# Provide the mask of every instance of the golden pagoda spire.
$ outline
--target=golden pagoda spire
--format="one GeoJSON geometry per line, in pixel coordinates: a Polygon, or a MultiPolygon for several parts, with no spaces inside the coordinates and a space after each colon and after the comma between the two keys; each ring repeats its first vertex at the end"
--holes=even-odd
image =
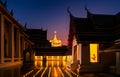
{"type": "Polygon", "coordinates": [[[52,40],[50,40],[52,47],[57,47],[62,46],[62,44],[61,40],[58,39],[56,33],[58,32],[54,31],[54,35],[52,40]]]}
{"type": "Polygon", "coordinates": [[[56,31],[54,31],[54,35],[53,40],[57,40],[56,31]]]}

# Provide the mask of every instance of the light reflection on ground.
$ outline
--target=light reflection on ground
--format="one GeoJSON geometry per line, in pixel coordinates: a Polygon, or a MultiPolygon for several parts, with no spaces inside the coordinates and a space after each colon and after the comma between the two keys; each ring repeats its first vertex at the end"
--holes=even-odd
{"type": "Polygon", "coordinates": [[[51,61],[35,61],[35,66],[38,67],[66,67],[66,61],[61,61],[57,60],[55,61],[49,60],[51,61]]]}
{"type": "Polygon", "coordinates": [[[41,61],[39,60],[40,61],[36,61],[35,64],[35,69],[33,70],[27,71],[29,72],[24,73],[23,77],[31,77],[29,76],[38,77],[38,76],[45,77],[77,77],[78,75],[74,72],[73,72],[66,70],[66,64],[67,62],[66,61],[56,60],[41,61]]]}
{"type": "Polygon", "coordinates": [[[25,64],[21,67],[20,65],[18,66],[11,67],[2,69],[0,69],[0,77],[118,77],[120,76],[116,76],[105,73],[106,74],[102,73],[95,74],[93,73],[88,74],[86,73],[87,74],[78,75],[73,71],[66,70],[66,67],[65,67],[67,63],[66,61],[59,61],[55,60],[57,61],[37,61],[33,64],[29,63],[25,64]]]}

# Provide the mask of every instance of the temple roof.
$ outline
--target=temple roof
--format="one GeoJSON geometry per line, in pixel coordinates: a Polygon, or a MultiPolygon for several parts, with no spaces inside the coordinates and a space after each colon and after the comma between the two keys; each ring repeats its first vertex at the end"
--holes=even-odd
{"type": "Polygon", "coordinates": [[[81,41],[106,41],[104,40],[110,41],[117,38],[113,37],[111,37],[115,35],[114,31],[115,27],[119,25],[120,23],[118,22],[119,20],[117,19],[120,19],[120,16],[118,17],[119,14],[113,15],[97,14],[93,14],[89,12],[88,14],[87,12],[87,18],[82,18],[74,17],[73,14],[70,18],[70,23],[73,23],[69,25],[72,25],[74,30],[73,30],[76,36],[78,42],[81,41]]]}

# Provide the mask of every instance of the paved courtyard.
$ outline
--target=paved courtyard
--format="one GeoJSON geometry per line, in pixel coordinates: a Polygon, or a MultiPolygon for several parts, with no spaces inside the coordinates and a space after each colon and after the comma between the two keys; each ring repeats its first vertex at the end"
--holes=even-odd
{"type": "Polygon", "coordinates": [[[87,74],[88,73],[82,74],[80,75],[73,71],[67,70],[65,66],[63,65],[66,65],[65,62],[59,61],[50,61],[43,63],[45,62],[38,61],[40,62],[36,62],[35,64],[36,65],[32,67],[31,65],[32,70],[31,68],[30,70],[29,64],[27,65],[22,65],[11,67],[4,68],[0,69],[0,77],[118,77],[120,76],[112,75],[114,74],[100,73],[95,74],[91,73],[87,74]]]}

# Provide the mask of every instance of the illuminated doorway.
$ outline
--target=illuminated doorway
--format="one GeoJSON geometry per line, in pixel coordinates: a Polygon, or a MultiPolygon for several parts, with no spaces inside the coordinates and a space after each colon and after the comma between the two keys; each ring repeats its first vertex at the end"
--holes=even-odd
{"type": "Polygon", "coordinates": [[[98,62],[98,51],[99,45],[97,44],[90,44],[90,62],[98,62]]]}

